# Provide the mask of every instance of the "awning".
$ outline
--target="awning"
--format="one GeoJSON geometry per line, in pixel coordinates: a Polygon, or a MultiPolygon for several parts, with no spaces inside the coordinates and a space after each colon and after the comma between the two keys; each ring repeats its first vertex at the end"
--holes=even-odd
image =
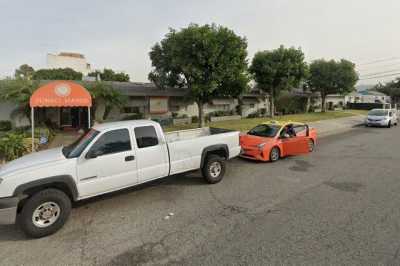
{"type": "Polygon", "coordinates": [[[30,106],[33,107],[92,107],[92,100],[91,96],[87,90],[82,86],[74,82],[68,81],[55,81],[47,84],[37,89],[33,94],[30,99],[30,106]]]}
{"type": "Polygon", "coordinates": [[[84,87],[79,84],[69,81],[53,81],[43,86],[38,88],[32,95],[30,99],[31,115],[31,122],[32,130],[31,134],[32,144],[32,151],[35,151],[34,135],[34,131],[35,119],[34,112],[35,108],[40,107],[88,107],[88,126],[90,129],[91,119],[90,108],[92,105],[92,99],[90,94],[84,87]]]}

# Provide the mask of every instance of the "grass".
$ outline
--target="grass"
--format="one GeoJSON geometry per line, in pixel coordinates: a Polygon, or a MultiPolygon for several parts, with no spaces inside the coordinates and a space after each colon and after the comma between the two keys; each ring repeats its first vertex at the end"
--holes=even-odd
{"type": "MultiPolygon", "coordinates": [[[[319,121],[321,120],[334,119],[353,116],[358,115],[366,115],[368,111],[358,110],[347,110],[343,111],[331,111],[324,113],[316,113],[298,114],[290,115],[278,116],[273,120],[284,121],[290,121],[303,122],[305,123],[319,121]]],[[[207,126],[221,128],[243,131],[247,131],[252,128],[261,123],[269,120],[269,118],[246,118],[246,119],[227,121],[223,121],[217,122],[207,123],[207,126]]],[[[191,124],[187,125],[173,125],[163,128],[167,132],[179,130],[198,128],[198,125],[196,124],[191,124]]]]}

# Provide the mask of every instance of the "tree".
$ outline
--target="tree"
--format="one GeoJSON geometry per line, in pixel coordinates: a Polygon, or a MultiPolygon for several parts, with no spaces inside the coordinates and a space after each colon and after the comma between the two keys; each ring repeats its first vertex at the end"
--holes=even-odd
{"type": "Polygon", "coordinates": [[[33,74],[33,79],[36,80],[73,80],[78,81],[82,80],[83,74],[74,70],[70,68],[60,68],[56,69],[41,69],[37,71],[33,74]]]}
{"type": "Polygon", "coordinates": [[[278,47],[280,48],[270,51],[262,51],[255,54],[250,67],[250,73],[252,73],[254,78],[260,89],[269,93],[270,99],[270,114],[273,119],[275,110],[275,100],[282,90],[289,90],[299,85],[302,80],[307,76],[307,66],[304,60],[304,54],[300,49],[292,48],[286,48],[283,46],[278,47]]]}
{"type": "Polygon", "coordinates": [[[326,112],[326,96],[330,94],[345,94],[354,90],[354,86],[358,80],[358,75],[355,69],[355,64],[351,62],[344,59],[337,61],[333,60],[327,61],[323,59],[318,59],[320,60],[316,60],[310,64],[310,75],[308,83],[312,91],[320,93],[321,98],[322,112],[326,112]]]}
{"type": "Polygon", "coordinates": [[[29,104],[30,98],[33,93],[39,86],[39,82],[37,81],[22,79],[6,79],[0,81],[0,99],[11,102],[15,103],[19,106],[14,112],[14,114],[23,114],[29,121],[31,120],[30,113],[31,112],[29,104]]]}
{"type": "Polygon", "coordinates": [[[199,127],[204,126],[204,113],[203,109],[204,105],[213,97],[221,95],[235,97],[242,93],[247,87],[248,80],[247,69],[247,43],[246,39],[236,35],[233,31],[223,26],[209,25],[200,26],[196,24],[191,24],[186,28],[184,28],[179,31],[172,29],[167,33],[162,41],[153,46],[150,53],[153,69],[148,78],[161,88],[178,87],[184,88],[188,90],[191,98],[197,103],[199,114],[199,127]]]}
{"type": "Polygon", "coordinates": [[[32,79],[33,75],[35,71],[34,71],[33,67],[30,66],[26,64],[24,64],[19,67],[19,68],[15,70],[15,78],[18,79],[25,79],[29,80],[32,79]]]}
{"type": "Polygon", "coordinates": [[[392,102],[397,103],[398,103],[400,99],[400,78],[396,78],[395,80],[385,83],[387,84],[382,84],[380,83],[372,89],[383,93],[390,96],[392,100],[392,102]]]}
{"type": "Polygon", "coordinates": [[[105,82],[85,82],[83,85],[90,93],[93,99],[93,113],[95,116],[96,109],[100,103],[104,103],[105,107],[104,113],[103,113],[102,117],[98,118],[100,120],[106,120],[113,107],[120,107],[126,102],[126,97],[121,94],[116,90],[109,84],[105,82]]]}
{"type": "Polygon", "coordinates": [[[111,69],[109,69],[105,68],[103,71],[99,71],[97,70],[88,74],[88,76],[97,78],[99,76],[102,81],[112,81],[125,82],[129,82],[130,78],[131,77],[127,74],[123,72],[116,72],[111,69]]]}

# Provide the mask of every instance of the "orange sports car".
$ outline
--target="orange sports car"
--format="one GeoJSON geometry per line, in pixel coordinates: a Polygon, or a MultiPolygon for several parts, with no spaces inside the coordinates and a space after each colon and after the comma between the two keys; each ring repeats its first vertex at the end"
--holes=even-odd
{"type": "Polygon", "coordinates": [[[303,123],[291,122],[276,122],[272,121],[258,125],[252,129],[246,134],[240,135],[240,144],[242,148],[241,158],[242,157],[255,160],[268,161],[274,162],[283,157],[295,155],[305,154],[313,151],[316,144],[317,134],[316,130],[303,123]]]}

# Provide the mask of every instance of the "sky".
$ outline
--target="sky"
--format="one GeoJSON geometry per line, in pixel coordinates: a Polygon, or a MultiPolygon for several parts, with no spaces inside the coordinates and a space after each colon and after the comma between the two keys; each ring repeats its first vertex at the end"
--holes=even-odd
{"type": "Polygon", "coordinates": [[[46,53],[77,52],[84,54],[94,69],[101,69],[105,67],[128,73],[132,81],[147,82],[147,76],[151,69],[151,64],[148,54],[152,46],[163,38],[170,28],[179,29],[193,23],[203,24],[214,23],[231,28],[236,34],[247,37],[248,43],[249,63],[256,51],[275,49],[281,45],[299,47],[305,52],[307,62],[320,58],[331,59],[346,58],[356,63],[361,77],[360,84],[370,84],[387,81],[397,76],[389,76],[400,72],[400,36],[399,32],[400,20],[400,1],[396,0],[233,0],[184,0],[148,0],[144,1],[132,0],[87,0],[83,1],[71,0],[66,1],[52,0],[0,0],[0,76],[11,76],[19,65],[27,63],[37,69],[46,67],[46,53]]]}

